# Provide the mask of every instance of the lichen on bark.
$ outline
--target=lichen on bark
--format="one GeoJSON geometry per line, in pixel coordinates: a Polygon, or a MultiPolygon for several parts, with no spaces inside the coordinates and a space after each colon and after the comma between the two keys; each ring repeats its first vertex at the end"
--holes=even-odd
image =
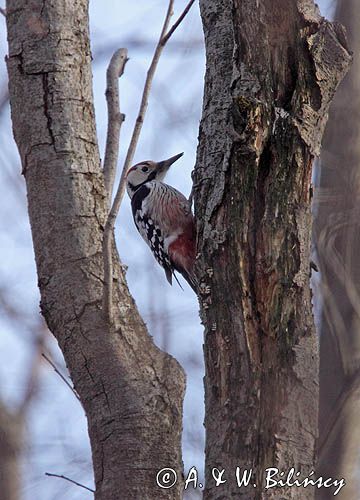
{"type": "MultiPolygon", "coordinates": [[[[204,27],[207,59],[204,100],[195,177],[195,202],[199,236],[198,272],[202,283],[200,300],[205,331],[206,455],[207,486],[205,499],[219,498],[210,473],[212,466],[224,468],[231,474],[237,466],[255,468],[257,483],[262,483],[267,465],[286,470],[292,466],[308,472],[314,467],[314,444],[317,433],[318,351],[312,315],[310,286],[311,169],[314,156],[318,154],[329,105],[337,86],[349,66],[350,58],[343,31],[322,18],[312,1],[227,0],[217,1],[202,0],[200,4],[204,27]]],[[[237,487],[235,479],[231,476],[220,492],[228,498],[278,498],[278,491],[237,487]]],[[[284,488],[281,493],[288,498],[312,498],[313,491],[284,488]]]]}

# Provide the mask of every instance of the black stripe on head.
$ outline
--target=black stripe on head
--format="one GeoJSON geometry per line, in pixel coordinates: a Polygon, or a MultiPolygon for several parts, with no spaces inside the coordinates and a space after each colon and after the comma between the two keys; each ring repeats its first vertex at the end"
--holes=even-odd
{"type": "Polygon", "coordinates": [[[128,181],[128,186],[131,191],[134,192],[136,191],[136,186],[133,184],[129,182],[128,181]]]}
{"type": "Polygon", "coordinates": [[[149,174],[145,181],[137,185],[131,184],[133,183],[128,182],[128,185],[130,189],[132,192],[136,192],[147,183],[156,179],[157,172],[155,171],[154,171],[150,174],[149,174]]]}
{"type": "Polygon", "coordinates": [[[155,169],[153,172],[149,174],[147,179],[146,182],[148,182],[156,179],[157,173],[157,172],[155,169]]]}
{"type": "Polygon", "coordinates": [[[150,188],[144,184],[142,184],[135,192],[131,200],[131,202],[133,217],[135,217],[136,212],[140,211],[142,207],[142,203],[145,198],[147,197],[150,192],[150,188]]]}

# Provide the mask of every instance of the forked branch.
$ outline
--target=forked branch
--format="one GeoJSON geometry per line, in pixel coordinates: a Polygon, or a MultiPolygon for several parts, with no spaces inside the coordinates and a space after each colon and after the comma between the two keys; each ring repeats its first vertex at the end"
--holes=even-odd
{"type": "Polygon", "coordinates": [[[166,44],[186,15],[194,2],[194,0],[189,2],[183,12],[173,26],[168,30],[169,25],[173,10],[174,0],[169,0],[168,7],[159,40],[156,46],[152,61],[148,70],[138,114],[133,131],[129,147],[126,156],[119,183],[115,197],[105,226],[103,244],[104,266],[104,280],[103,309],[110,323],[112,322],[112,306],[113,286],[112,277],[113,273],[112,256],[112,243],[113,231],[115,223],[124,194],[125,188],[126,174],[132,163],[140,135],[146,112],[148,105],[148,101],[152,83],[159,60],[163,50],[166,44]]]}
{"type": "Polygon", "coordinates": [[[191,8],[195,1],[196,0],[191,0],[187,5],[182,13],[174,24],[163,38],[161,42],[163,46],[164,45],[165,45],[174,32],[178,27],[181,23],[191,8]]]}

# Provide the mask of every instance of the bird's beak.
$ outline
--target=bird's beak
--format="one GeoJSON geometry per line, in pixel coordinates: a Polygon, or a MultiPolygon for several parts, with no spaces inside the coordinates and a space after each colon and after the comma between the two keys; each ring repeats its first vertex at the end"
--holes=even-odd
{"type": "Polygon", "coordinates": [[[184,153],[183,152],[181,153],[176,155],[168,159],[157,163],[156,169],[159,175],[160,174],[165,175],[171,165],[181,157],[182,157],[184,153]]]}

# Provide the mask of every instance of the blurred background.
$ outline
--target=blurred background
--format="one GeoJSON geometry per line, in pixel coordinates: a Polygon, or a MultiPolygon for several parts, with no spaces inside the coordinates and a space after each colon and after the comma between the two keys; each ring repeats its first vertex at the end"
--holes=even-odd
{"type": "MultiPolygon", "coordinates": [[[[39,309],[39,297],[30,230],[27,214],[25,185],[17,151],[12,135],[7,86],[7,75],[4,59],[7,52],[5,18],[0,16],[0,296],[0,437],[5,435],[8,422],[20,416],[25,419],[25,437],[18,442],[22,449],[21,499],[55,500],[65,497],[69,500],[92,498],[92,494],[64,480],[45,476],[45,472],[64,475],[89,487],[93,487],[91,457],[85,416],[78,400],[42,354],[46,355],[67,379],[67,372],[60,350],[43,323],[39,309]]],[[[185,400],[183,445],[185,471],[195,465],[203,478],[204,432],[202,334],[196,297],[184,281],[182,291],[176,284],[169,286],[162,271],[139,236],[133,223],[129,201],[126,197],[121,209],[116,228],[117,244],[122,261],[128,267],[127,278],[130,289],[157,345],[174,355],[185,369],[187,376],[187,391],[185,400]]],[[[191,172],[195,163],[198,129],[201,113],[205,61],[200,14],[196,3],[165,49],[154,80],[149,107],[134,163],[145,159],[162,160],[184,150],[185,154],[172,168],[166,181],[188,196],[191,189],[191,172]]],[[[121,111],[127,115],[122,128],[119,168],[123,162],[138,109],[145,76],[160,30],[167,4],[166,0],[90,0],[90,19],[96,117],[100,151],[103,159],[107,119],[104,93],[107,66],[113,52],[120,47],[127,47],[130,59],[120,83],[121,111]]],[[[324,16],[332,18],[336,3],[332,0],[322,0],[319,5],[324,16]]],[[[319,277],[314,284],[317,302],[317,323],[321,324],[321,287],[319,277]]],[[[174,20],[182,11],[188,0],[176,0],[174,20]]],[[[188,492],[186,498],[200,498],[199,493],[188,492]]],[[[320,169],[318,165],[315,180],[320,183],[320,169]]]]}

